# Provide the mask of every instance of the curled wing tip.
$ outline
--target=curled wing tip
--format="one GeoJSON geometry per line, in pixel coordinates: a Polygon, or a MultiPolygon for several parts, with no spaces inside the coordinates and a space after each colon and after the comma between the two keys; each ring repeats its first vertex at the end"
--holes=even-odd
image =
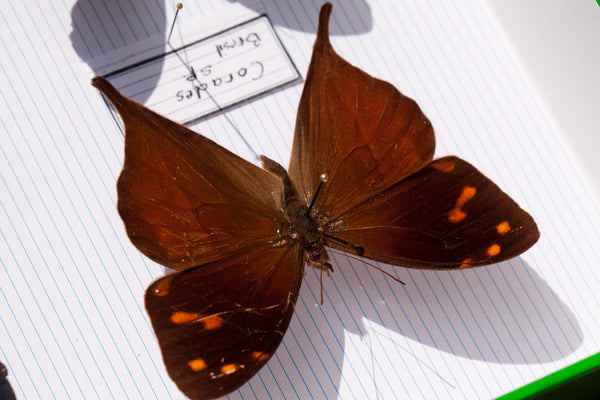
{"type": "Polygon", "coordinates": [[[92,78],[91,82],[92,86],[93,86],[99,90],[105,95],[110,98],[112,98],[115,94],[115,92],[119,93],[118,92],[114,86],[105,78],[101,76],[97,76],[93,78],[92,78]]]}
{"type": "Polygon", "coordinates": [[[97,77],[93,77],[91,81],[92,86],[99,88],[100,86],[107,85],[111,85],[104,77],[100,76],[95,76],[97,77]]]}
{"type": "Polygon", "coordinates": [[[316,45],[329,45],[329,21],[332,10],[332,5],[330,2],[326,2],[321,8],[319,16],[319,21],[318,28],[316,45]]]}
{"type": "Polygon", "coordinates": [[[130,103],[132,101],[121,94],[106,78],[101,76],[97,76],[91,79],[91,84],[97,89],[121,112],[126,103],[130,103]]]}

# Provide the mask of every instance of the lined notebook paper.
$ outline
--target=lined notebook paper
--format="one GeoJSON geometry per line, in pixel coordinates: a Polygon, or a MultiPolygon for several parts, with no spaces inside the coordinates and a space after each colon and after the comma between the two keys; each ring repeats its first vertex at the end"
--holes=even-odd
{"type": "MultiPolygon", "coordinates": [[[[308,269],[291,324],[278,351],[258,375],[228,399],[467,399],[496,397],[600,351],[600,212],[565,145],[562,132],[546,112],[492,15],[481,3],[467,0],[381,1],[350,0],[334,2],[331,29],[333,46],[344,58],[375,76],[390,81],[405,94],[414,98],[432,121],[437,135],[436,156],[455,154],[476,165],[536,218],[542,234],[539,243],[519,258],[482,269],[450,272],[424,271],[382,266],[406,283],[404,287],[361,262],[333,253],[334,274],[324,280],[324,305],[320,306],[319,272],[308,269]]],[[[124,53],[143,60],[148,54],[169,51],[165,40],[175,11],[173,4],[159,0],[133,1],[34,1],[6,3],[0,11],[0,361],[8,367],[10,380],[18,399],[184,399],[168,377],[143,304],[144,289],[165,270],[144,257],[130,244],[116,210],[116,180],[122,165],[123,136],[99,93],[90,84],[91,77],[121,68],[124,53]]],[[[188,0],[172,36],[176,45],[197,40],[265,13],[299,73],[305,77],[315,35],[319,1],[188,0]]],[[[228,109],[226,114],[255,149],[286,166],[289,160],[296,110],[304,78],[300,78],[228,109]]],[[[252,155],[221,113],[197,121],[192,128],[249,160],[252,155]]]]}

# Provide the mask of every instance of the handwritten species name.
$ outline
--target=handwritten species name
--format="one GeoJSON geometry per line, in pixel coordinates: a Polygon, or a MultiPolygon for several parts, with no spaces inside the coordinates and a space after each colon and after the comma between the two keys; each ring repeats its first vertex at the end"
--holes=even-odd
{"type": "Polygon", "coordinates": [[[233,84],[239,85],[245,81],[254,81],[260,79],[264,73],[264,65],[259,61],[253,61],[248,64],[238,68],[237,66],[233,71],[223,74],[214,73],[213,65],[207,65],[199,70],[197,74],[191,74],[186,76],[186,80],[193,83],[192,89],[180,90],[176,93],[177,102],[181,102],[187,99],[202,99],[202,92],[212,88],[216,89],[220,89],[233,84]]]}

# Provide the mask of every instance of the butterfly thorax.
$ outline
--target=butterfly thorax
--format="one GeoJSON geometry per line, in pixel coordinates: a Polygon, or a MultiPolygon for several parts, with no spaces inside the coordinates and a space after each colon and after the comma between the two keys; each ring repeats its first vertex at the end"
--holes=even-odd
{"type": "Polygon", "coordinates": [[[287,220],[282,230],[282,234],[301,245],[305,252],[306,256],[306,260],[309,265],[326,270],[333,269],[327,261],[327,253],[324,246],[324,239],[322,230],[316,221],[311,218],[309,208],[299,199],[298,192],[285,169],[278,163],[263,156],[261,157],[263,168],[271,172],[281,178],[283,186],[284,202],[284,211],[287,217],[287,220]]]}

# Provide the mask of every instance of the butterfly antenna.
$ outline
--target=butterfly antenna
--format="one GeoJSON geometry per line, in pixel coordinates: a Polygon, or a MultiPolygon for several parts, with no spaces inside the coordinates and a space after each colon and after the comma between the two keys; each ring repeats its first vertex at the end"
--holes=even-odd
{"type": "Polygon", "coordinates": [[[339,238],[326,234],[324,234],[325,237],[331,241],[334,241],[341,245],[350,249],[354,252],[359,256],[363,256],[364,254],[364,248],[355,245],[349,242],[339,238]]]}
{"type": "Polygon", "coordinates": [[[396,277],[379,267],[371,263],[347,253],[343,253],[331,248],[329,248],[329,250],[335,253],[349,257],[358,261],[361,261],[366,264],[378,270],[394,280],[403,285],[407,285],[405,283],[396,277]]]}
{"type": "Polygon", "coordinates": [[[307,214],[311,214],[310,213],[316,201],[318,195],[324,183],[328,181],[329,177],[327,174],[324,173],[320,175],[320,182],[308,208],[307,214]]]}

